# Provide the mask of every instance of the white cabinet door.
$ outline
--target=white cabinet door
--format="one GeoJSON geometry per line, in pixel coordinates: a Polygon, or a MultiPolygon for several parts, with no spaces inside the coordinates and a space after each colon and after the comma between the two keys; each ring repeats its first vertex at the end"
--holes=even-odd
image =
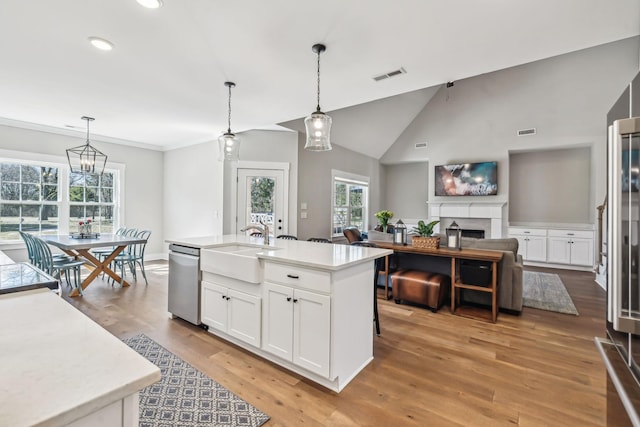
{"type": "Polygon", "coordinates": [[[228,331],[229,335],[233,336],[257,347],[260,347],[261,307],[261,298],[241,292],[229,288],[227,301],[228,307],[228,331]]]}
{"type": "Polygon", "coordinates": [[[201,310],[201,322],[212,328],[226,332],[227,330],[228,319],[227,288],[207,281],[202,281],[201,310]]]}
{"type": "Polygon", "coordinates": [[[593,244],[593,239],[572,238],[571,253],[571,264],[589,266],[593,266],[594,253],[593,244]]]}
{"type": "Polygon", "coordinates": [[[310,371],[328,378],[330,373],[330,329],[331,325],[330,296],[266,282],[263,286],[263,298],[265,302],[263,317],[263,349],[310,371]]]}
{"type": "Polygon", "coordinates": [[[518,254],[522,256],[524,260],[529,261],[547,262],[547,247],[546,230],[538,229],[510,228],[509,231],[509,236],[518,239],[518,254]]]}
{"type": "Polygon", "coordinates": [[[525,238],[526,242],[526,257],[522,257],[530,261],[536,261],[547,262],[547,238],[538,236],[530,236],[525,238]]]}
{"type": "Polygon", "coordinates": [[[294,292],[294,317],[293,362],[298,365],[325,377],[329,377],[330,345],[330,297],[297,289],[294,292]]]}
{"type": "Polygon", "coordinates": [[[265,302],[263,316],[263,342],[262,349],[289,361],[293,361],[293,309],[292,305],[293,295],[293,289],[289,287],[273,284],[267,282],[263,284],[263,297],[265,302]]]}
{"type": "Polygon", "coordinates": [[[261,328],[261,298],[228,288],[224,286],[206,281],[202,281],[201,310],[202,322],[211,329],[219,330],[255,346],[260,348],[261,328]]]}
{"type": "Polygon", "coordinates": [[[549,237],[548,240],[549,251],[548,254],[548,261],[552,263],[565,264],[571,264],[571,239],[564,237],[549,237]]]}

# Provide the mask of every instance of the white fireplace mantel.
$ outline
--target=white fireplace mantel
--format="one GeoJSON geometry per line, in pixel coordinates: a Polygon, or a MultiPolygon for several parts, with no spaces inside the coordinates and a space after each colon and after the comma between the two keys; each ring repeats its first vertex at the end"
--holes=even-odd
{"type": "Polygon", "coordinates": [[[489,234],[491,238],[501,238],[503,230],[503,222],[506,217],[506,201],[469,201],[459,202],[437,201],[428,201],[429,213],[431,220],[440,220],[440,218],[459,218],[486,219],[490,220],[491,225],[489,234]]]}

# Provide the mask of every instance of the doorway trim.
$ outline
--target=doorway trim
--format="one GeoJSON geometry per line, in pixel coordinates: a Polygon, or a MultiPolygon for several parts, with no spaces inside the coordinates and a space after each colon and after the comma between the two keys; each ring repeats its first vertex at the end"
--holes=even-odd
{"type": "Polygon", "coordinates": [[[238,178],[238,169],[256,169],[277,170],[283,172],[283,220],[287,225],[287,229],[289,229],[289,183],[290,163],[286,162],[270,162],[248,161],[240,161],[232,163],[231,202],[231,211],[232,225],[231,230],[233,234],[238,234],[237,226],[238,178]]]}

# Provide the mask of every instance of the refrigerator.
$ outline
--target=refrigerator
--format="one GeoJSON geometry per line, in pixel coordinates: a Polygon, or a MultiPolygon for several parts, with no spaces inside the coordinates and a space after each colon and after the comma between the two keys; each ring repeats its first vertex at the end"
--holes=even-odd
{"type": "Polygon", "coordinates": [[[596,344],[603,358],[607,371],[607,426],[640,426],[640,140],[640,72],[628,86],[608,114],[607,175],[606,240],[603,258],[606,265],[607,289],[606,338],[596,338],[596,344]]]}

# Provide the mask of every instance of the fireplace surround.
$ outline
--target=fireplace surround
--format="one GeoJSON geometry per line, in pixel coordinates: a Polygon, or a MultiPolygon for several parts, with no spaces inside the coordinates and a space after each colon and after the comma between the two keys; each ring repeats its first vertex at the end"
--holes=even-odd
{"type": "Polygon", "coordinates": [[[430,220],[439,220],[438,229],[434,232],[444,233],[449,224],[454,221],[463,229],[472,229],[483,230],[486,238],[502,238],[506,229],[504,222],[507,216],[506,210],[507,206],[507,201],[492,201],[488,202],[482,201],[454,202],[442,201],[427,202],[429,209],[429,214],[430,220]]]}

